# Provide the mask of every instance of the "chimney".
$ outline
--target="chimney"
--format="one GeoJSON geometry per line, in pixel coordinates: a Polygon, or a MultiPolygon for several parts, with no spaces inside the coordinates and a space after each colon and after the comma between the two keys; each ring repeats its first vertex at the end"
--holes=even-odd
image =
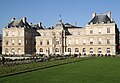
{"type": "Polygon", "coordinates": [[[38,22],[38,26],[41,27],[42,25],[41,21],[39,24],[38,22]]]}
{"type": "Polygon", "coordinates": [[[26,23],[26,19],[28,18],[24,17],[23,16],[22,20],[25,24],[26,23]]]}
{"type": "Polygon", "coordinates": [[[75,20],[74,22],[74,26],[76,27],[76,23],[77,24],[75,20]]]}
{"type": "Polygon", "coordinates": [[[96,15],[96,13],[93,13],[92,16],[93,19],[96,15]]]}
{"type": "Polygon", "coordinates": [[[12,17],[11,22],[15,20],[15,18],[13,18],[12,17]]]}
{"type": "Polygon", "coordinates": [[[107,15],[111,20],[111,12],[109,10],[107,13],[107,15]]]}

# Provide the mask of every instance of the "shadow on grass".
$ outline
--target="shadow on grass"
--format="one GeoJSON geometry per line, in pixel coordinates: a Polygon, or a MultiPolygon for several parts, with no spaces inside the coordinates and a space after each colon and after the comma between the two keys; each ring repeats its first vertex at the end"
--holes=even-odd
{"type": "Polygon", "coordinates": [[[63,65],[68,64],[79,62],[88,60],[93,59],[95,58],[83,58],[85,59],[81,58],[79,59],[78,59],[74,61],[69,61],[69,58],[67,62],[63,63],[55,64],[56,65],[51,65],[44,67],[41,68],[41,67],[27,70],[26,71],[22,71],[18,72],[5,75],[0,76],[0,78],[11,76],[12,76],[24,73],[35,71],[44,69],[54,67],[63,65]]]}

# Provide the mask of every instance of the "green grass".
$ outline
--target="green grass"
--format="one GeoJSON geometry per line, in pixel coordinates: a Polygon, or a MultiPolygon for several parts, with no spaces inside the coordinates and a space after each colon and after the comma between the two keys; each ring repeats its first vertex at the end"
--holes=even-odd
{"type": "Polygon", "coordinates": [[[44,69],[42,69],[35,71],[24,73],[12,76],[11,76],[0,78],[0,83],[119,83],[120,81],[120,58],[118,57],[104,57],[102,58],[96,58],[92,59],[84,60],[78,62],[62,65],[48,68],[44,69]]]}

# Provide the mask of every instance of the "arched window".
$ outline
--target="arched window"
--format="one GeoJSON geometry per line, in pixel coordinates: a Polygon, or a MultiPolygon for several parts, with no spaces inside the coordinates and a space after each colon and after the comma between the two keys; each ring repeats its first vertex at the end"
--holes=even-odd
{"type": "Polygon", "coordinates": [[[90,53],[93,53],[93,48],[90,48],[90,53]]]}
{"type": "Polygon", "coordinates": [[[98,48],[98,52],[99,54],[102,53],[102,52],[101,48],[98,48]]]}
{"type": "Polygon", "coordinates": [[[43,50],[44,49],[40,48],[40,52],[43,52],[43,50]]]}
{"type": "Polygon", "coordinates": [[[14,55],[15,52],[15,49],[13,48],[12,47],[11,51],[14,55]]]}
{"type": "Polygon", "coordinates": [[[49,45],[49,41],[47,39],[47,45],[49,45]]]}
{"type": "Polygon", "coordinates": [[[110,53],[110,48],[107,48],[107,53],[110,53]]]}
{"type": "Polygon", "coordinates": [[[18,48],[18,53],[21,53],[21,50],[22,49],[18,48]]]}
{"type": "Polygon", "coordinates": [[[68,48],[68,52],[71,52],[71,48],[68,48]]]}
{"type": "Polygon", "coordinates": [[[79,49],[77,48],[75,48],[75,52],[79,52],[79,49]]]}
{"type": "Polygon", "coordinates": [[[86,54],[86,49],[84,48],[83,47],[82,52],[85,56],[86,54]]]}
{"type": "Polygon", "coordinates": [[[40,41],[40,45],[42,45],[42,41],[40,41]]]}
{"type": "Polygon", "coordinates": [[[57,48],[56,47],[55,52],[59,52],[59,49],[57,48]]]}
{"type": "Polygon", "coordinates": [[[86,49],[84,48],[83,47],[82,52],[86,52],[86,49]]]}
{"type": "Polygon", "coordinates": [[[8,53],[8,48],[5,48],[5,53],[8,53]]]}

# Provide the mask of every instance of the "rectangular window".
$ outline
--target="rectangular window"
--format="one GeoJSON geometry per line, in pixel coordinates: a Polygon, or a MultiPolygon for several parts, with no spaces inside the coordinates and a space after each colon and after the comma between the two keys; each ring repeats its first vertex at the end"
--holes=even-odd
{"type": "Polygon", "coordinates": [[[110,33],[110,28],[107,28],[107,33],[110,33]]]}
{"type": "Polygon", "coordinates": [[[102,30],[101,28],[98,28],[98,34],[101,34],[102,30]]]}
{"type": "Polygon", "coordinates": [[[93,42],[93,38],[90,38],[90,43],[92,46],[93,42]]]}
{"type": "Polygon", "coordinates": [[[47,45],[49,45],[49,40],[47,40],[47,45]]]}
{"type": "Polygon", "coordinates": [[[18,36],[20,36],[20,31],[18,31],[18,36]]]}
{"type": "Polygon", "coordinates": [[[42,41],[40,41],[40,45],[42,45],[42,41]]]}
{"type": "Polygon", "coordinates": [[[21,40],[19,38],[18,43],[20,46],[21,44],[21,40]]]}
{"type": "Polygon", "coordinates": [[[59,45],[59,39],[56,39],[56,45],[59,45]]]}
{"type": "Polygon", "coordinates": [[[15,31],[12,31],[12,36],[14,36],[15,35],[15,31]]]}
{"type": "Polygon", "coordinates": [[[110,53],[110,48],[107,48],[107,53],[110,53]]]}
{"type": "Polygon", "coordinates": [[[75,44],[78,44],[78,39],[76,39],[75,42],[75,44]]]}
{"type": "Polygon", "coordinates": [[[57,45],[59,45],[59,41],[57,39],[56,44],[57,45]]]}
{"type": "Polygon", "coordinates": [[[15,41],[16,40],[12,40],[12,45],[14,45],[15,41]]]}
{"type": "Polygon", "coordinates": [[[6,45],[8,45],[8,40],[6,40],[6,45]]]}
{"type": "Polygon", "coordinates": [[[101,44],[102,43],[102,39],[100,37],[98,40],[98,44],[101,44]]]}
{"type": "Polygon", "coordinates": [[[6,36],[8,36],[8,32],[4,32],[6,33],[6,36]]]}
{"type": "Polygon", "coordinates": [[[78,35],[80,35],[80,32],[78,32],[78,35]]]}
{"type": "Polygon", "coordinates": [[[107,38],[107,44],[110,44],[110,38],[107,38]]]}
{"type": "Polygon", "coordinates": [[[87,40],[83,39],[83,45],[85,45],[86,41],[87,40]]]}
{"type": "Polygon", "coordinates": [[[90,33],[91,34],[93,34],[93,30],[91,28],[90,33]]]}

